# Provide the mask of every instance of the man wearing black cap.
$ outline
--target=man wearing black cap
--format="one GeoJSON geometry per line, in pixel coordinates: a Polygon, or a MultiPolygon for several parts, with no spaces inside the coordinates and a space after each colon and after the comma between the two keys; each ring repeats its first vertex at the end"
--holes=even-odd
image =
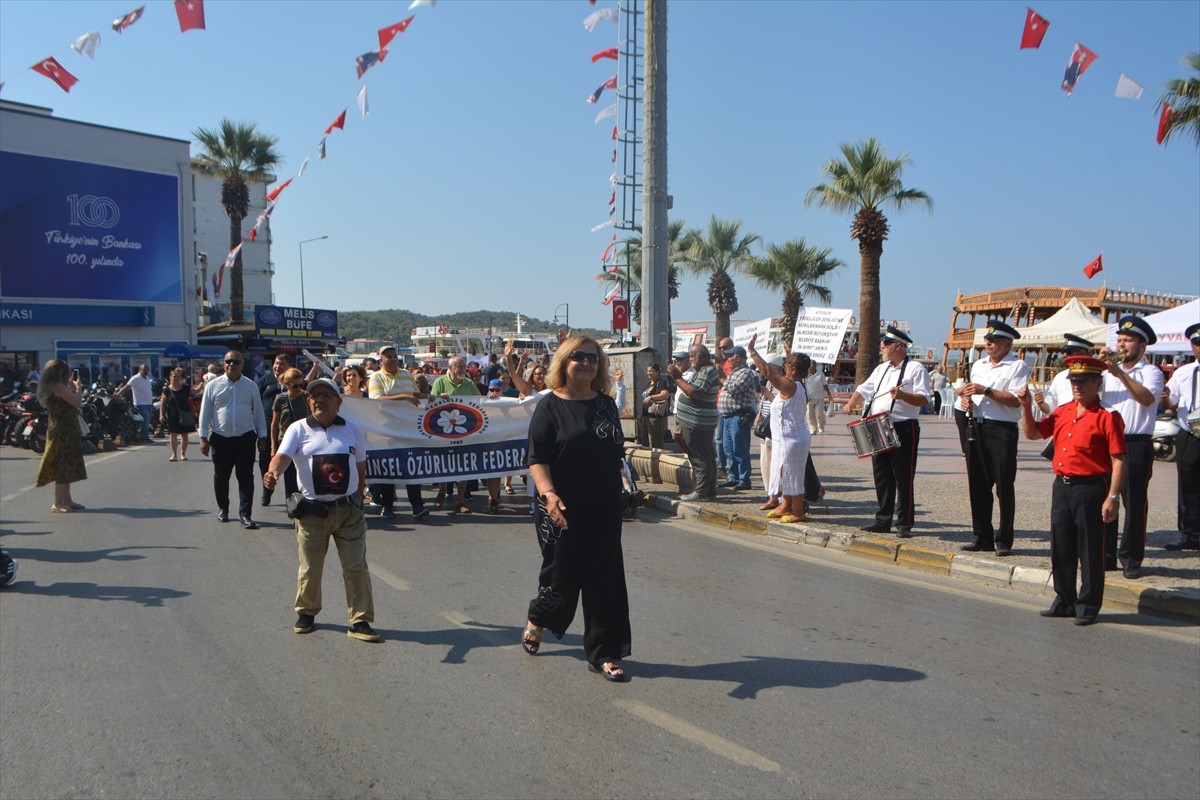
{"type": "Polygon", "coordinates": [[[861,402],[867,401],[864,416],[888,413],[900,443],[898,448],[871,456],[878,504],[875,522],[862,529],[869,532],[888,533],[895,514],[899,538],[910,538],[915,514],[914,479],[920,433],[919,418],[921,409],[929,403],[930,387],[929,375],[923,364],[907,358],[907,347],[913,343],[909,335],[889,325],[881,339],[882,361],[865,382],[857,387],[845,405],[847,413],[861,402]]]}
{"type": "Polygon", "coordinates": [[[966,552],[995,551],[999,557],[1009,555],[1013,546],[1015,507],[1014,487],[1016,475],[1018,436],[1017,424],[1021,413],[1017,392],[1028,384],[1030,368],[1011,353],[1014,341],[1021,334],[1001,320],[988,320],[985,336],[985,357],[978,358],[971,367],[969,381],[958,389],[959,404],[967,413],[975,432],[973,441],[968,435],[967,466],[974,541],[962,547],[966,552]],[[993,486],[999,501],[1000,513],[999,529],[992,525],[993,486]]]}
{"type": "Polygon", "coordinates": [[[1178,530],[1181,537],[1179,541],[1163,546],[1168,550],[1200,550],[1200,322],[1185,329],[1194,357],[1193,362],[1176,369],[1161,396],[1164,409],[1177,411],[1177,419],[1182,429],[1176,436],[1176,465],[1178,480],[1178,530]]]}
{"type": "Polygon", "coordinates": [[[1074,617],[1075,625],[1089,625],[1095,622],[1103,601],[1104,579],[1104,522],[1116,519],[1118,490],[1125,465],[1125,444],[1121,417],[1103,407],[1099,395],[1106,363],[1086,355],[1066,358],[1067,369],[1074,402],[1061,404],[1053,414],[1038,422],[1033,421],[1030,394],[1027,387],[1018,391],[1026,437],[1033,440],[1053,436],[1055,443],[1052,462],[1055,475],[1052,494],[1051,523],[1051,561],[1055,599],[1042,617],[1074,617]],[[1076,591],[1077,561],[1080,568],[1080,589],[1076,591]]]}
{"type": "Polygon", "coordinates": [[[1156,416],[1158,399],[1163,387],[1162,371],[1143,357],[1147,346],[1158,341],[1155,332],[1144,319],[1135,315],[1127,315],[1118,322],[1115,358],[1109,362],[1102,398],[1105,405],[1122,416],[1126,429],[1127,455],[1125,481],[1120,490],[1125,512],[1124,528],[1118,549],[1118,523],[1116,519],[1106,523],[1106,570],[1116,570],[1119,560],[1125,579],[1139,578],[1145,549],[1148,506],[1148,488],[1153,466],[1152,434],[1156,416]]]}

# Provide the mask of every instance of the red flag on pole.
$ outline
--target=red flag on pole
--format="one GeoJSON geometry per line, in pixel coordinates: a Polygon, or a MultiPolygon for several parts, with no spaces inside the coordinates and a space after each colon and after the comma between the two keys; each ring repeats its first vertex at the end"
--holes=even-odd
{"type": "Polygon", "coordinates": [[[71,87],[79,81],[69,72],[53,57],[49,57],[30,68],[54,81],[64,92],[69,92],[71,87]]]}
{"type": "Polygon", "coordinates": [[[1103,269],[1102,262],[1102,254],[1099,255],[1082,270],[1088,279],[1092,278],[1103,269]]]}
{"type": "Polygon", "coordinates": [[[379,49],[384,50],[396,35],[405,32],[407,28],[414,18],[414,15],[395,24],[378,30],[379,49]]]}
{"type": "Polygon", "coordinates": [[[601,59],[605,58],[609,58],[614,60],[618,60],[618,50],[615,46],[598,52],[591,57],[591,61],[595,63],[601,59]]]}
{"type": "Polygon", "coordinates": [[[1170,105],[1163,103],[1163,109],[1161,113],[1158,127],[1156,140],[1157,144],[1161,145],[1166,137],[1171,116],[1174,112],[1170,105]]]}
{"type": "Polygon", "coordinates": [[[288,180],[266,193],[265,198],[266,200],[271,202],[276,201],[279,196],[286,187],[294,180],[290,178],[288,180]]]}
{"type": "Polygon", "coordinates": [[[1039,48],[1049,26],[1049,22],[1031,9],[1027,9],[1027,16],[1020,45],[1020,49],[1033,48],[1039,48]]]}
{"type": "Polygon", "coordinates": [[[334,128],[344,129],[344,125],[347,111],[343,110],[339,116],[325,129],[324,134],[329,135],[334,128]]]}
{"type": "Polygon", "coordinates": [[[185,32],[191,29],[205,30],[205,21],[203,0],[175,0],[175,7],[181,32],[185,32]]]}
{"type": "Polygon", "coordinates": [[[612,327],[614,331],[619,330],[629,330],[629,301],[625,299],[612,300],[612,327]]]}

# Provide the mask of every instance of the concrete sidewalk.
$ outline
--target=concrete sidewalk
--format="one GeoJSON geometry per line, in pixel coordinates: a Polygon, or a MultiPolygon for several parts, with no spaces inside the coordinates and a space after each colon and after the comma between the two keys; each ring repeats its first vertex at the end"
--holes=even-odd
{"type": "MultiPolygon", "coordinates": [[[[806,522],[786,525],[771,521],[758,508],[765,498],[754,439],[754,490],[746,491],[719,490],[718,499],[701,503],[678,503],[678,487],[642,482],[641,487],[650,495],[656,508],[685,518],[805,545],[839,549],[849,554],[964,580],[1040,594],[1049,599],[1054,597],[1050,577],[1049,521],[1052,472],[1049,462],[1039,456],[1044,443],[1020,439],[1014,548],[1011,555],[1001,559],[993,553],[963,553],[959,546],[973,541],[965,469],[954,421],[931,416],[921,417],[921,435],[915,491],[917,510],[912,539],[899,539],[893,534],[867,534],[859,528],[873,522],[876,503],[870,460],[856,458],[843,414],[830,418],[824,433],[812,437],[813,460],[827,492],[824,500],[812,506],[806,522]]],[[[1177,541],[1175,464],[1155,461],[1149,496],[1148,540],[1142,578],[1126,581],[1119,572],[1107,574],[1104,608],[1156,614],[1200,623],[1200,551],[1164,551],[1164,543],[1177,541]]]]}

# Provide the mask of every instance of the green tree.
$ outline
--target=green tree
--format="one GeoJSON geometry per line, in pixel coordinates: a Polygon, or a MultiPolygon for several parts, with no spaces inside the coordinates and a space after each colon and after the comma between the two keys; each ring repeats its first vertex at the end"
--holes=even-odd
{"type": "Polygon", "coordinates": [[[1185,65],[1198,74],[1195,76],[1170,80],[1164,86],[1165,90],[1159,101],[1160,105],[1167,104],[1173,109],[1166,122],[1163,140],[1164,144],[1177,132],[1184,136],[1189,136],[1194,139],[1200,149],[1200,52],[1189,53],[1185,60],[1185,65]]]}
{"type": "Polygon", "coordinates": [[[693,230],[688,232],[681,243],[684,262],[695,275],[710,275],[707,292],[710,305],[715,315],[715,342],[730,335],[730,316],[739,310],[733,276],[754,261],[750,247],[761,239],[757,234],[741,234],[742,221],[720,220],[713,214],[706,231],[693,230]]]}
{"type": "Polygon", "coordinates": [[[825,286],[826,274],[845,265],[842,261],[833,257],[831,248],[820,249],[807,243],[803,238],[786,241],[783,245],[768,244],[765,257],[758,259],[748,267],[748,273],[755,278],[760,286],[770,289],[779,289],[783,290],[781,336],[786,349],[790,349],[800,308],[804,305],[805,298],[815,298],[828,303],[833,293],[825,286]]]}
{"type": "MultiPolygon", "coordinates": [[[[234,122],[226,118],[221,120],[216,129],[199,128],[192,134],[205,150],[193,159],[194,166],[201,172],[223,178],[221,197],[221,203],[230,221],[230,250],[242,242],[242,224],[248,214],[250,201],[247,180],[263,180],[282,160],[275,148],[278,138],[257,132],[255,124],[234,122]]],[[[245,322],[242,258],[239,250],[232,267],[230,277],[230,298],[232,321],[237,325],[245,322]]]]}
{"type": "Polygon", "coordinates": [[[883,243],[888,237],[889,225],[881,207],[894,207],[897,212],[919,203],[932,211],[933,201],[924,191],[904,187],[900,179],[904,167],[912,163],[906,153],[892,160],[875,138],[870,138],[863,142],[840,145],[843,159],[831,158],[823,165],[822,172],[826,180],[809,191],[804,203],[854,215],[850,236],[859,242],[861,269],[859,320],[859,341],[856,368],[856,382],[863,383],[878,363],[880,304],[879,276],[883,243]]]}

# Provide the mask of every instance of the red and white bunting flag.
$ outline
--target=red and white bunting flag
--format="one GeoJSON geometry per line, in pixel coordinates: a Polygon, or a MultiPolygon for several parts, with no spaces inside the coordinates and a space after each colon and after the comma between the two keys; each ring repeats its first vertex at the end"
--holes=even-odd
{"type": "Polygon", "coordinates": [[[596,116],[594,122],[598,123],[603,119],[610,116],[614,116],[617,112],[617,104],[613,103],[599,112],[596,116]]]}
{"type": "Polygon", "coordinates": [[[618,48],[612,47],[598,52],[592,55],[591,60],[594,63],[604,58],[609,58],[614,60],[618,60],[618,48]]]}
{"type": "Polygon", "coordinates": [[[617,240],[615,232],[610,243],[602,255],[602,264],[608,260],[615,252],[617,240]]]}
{"type": "Polygon", "coordinates": [[[276,206],[275,202],[269,202],[264,211],[257,216],[255,223],[249,234],[249,240],[252,242],[256,240],[259,229],[268,221],[276,206]]]}
{"type": "Polygon", "coordinates": [[[1082,44],[1076,43],[1072,53],[1071,59],[1065,72],[1061,87],[1070,96],[1078,80],[1087,70],[1096,59],[1096,54],[1082,44]]]}
{"type": "Polygon", "coordinates": [[[115,32],[120,33],[125,29],[134,24],[144,13],[145,7],[144,5],[121,17],[114,20],[111,26],[115,32]]]}
{"type": "Polygon", "coordinates": [[[614,220],[610,219],[595,226],[591,230],[591,232],[594,233],[606,227],[612,227],[614,224],[614,220]]]}
{"type": "Polygon", "coordinates": [[[616,201],[616,194],[615,190],[611,193],[610,200],[609,199],[608,203],[610,206],[614,205],[616,201]]]}
{"type": "Polygon", "coordinates": [[[360,80],[364,74],[370,69],[379,63],[383,62],[388,52],[386,49],[378,51],[370,51],[361,55],[356,57],[356,66],[357,76],[360,80]]]}
{"type": "Polygon", "coordinates": [[[413,0],[408,9],[411,10],[422,7],[428,7],[432,8],[436,6],[436,0],[413,0]]]}
{"type": "Polygon", "coordinates": [[[611,136],[612,140],[616,141],[618,133],[618,129],[617,126],[614,126],[611,136]]]}
{"type": "Polygon", "coordinates": [[[378,30],[379,48],[382,52],[395,37],[395,36],[406,31],[408,27],[415,17],[410,15],[410,17],[392,25],[378,30]]]}
{"type": "Polygon", "coordinates": [[[1118,80],[1115,91],[1115,96],[1119,98],[1138,100],[1142,95],[1143,91],[1143,87],[1135,81],[1123,73],[1121,73],[1118,80]]]}
{"type": "Polygon", "coordinates": [[[175,9],[178,19],[181,33],[193,29],[205,30],[205,20],[203,0],[175,0],[175,9]]]}
{"type": "Polygon", "coordinates": [[[1156,139],[1157,144],[1162,145],[1168,133],[1171,118],[1174,113],[1174,109],[1169,105],[1163,102],[1163,108],[1160,117],[1156,139]]]}
{"type": "Polygon", "coordinates": [[[266,193],[265,197],[267,201],[276,201],[279,196],[287,186],[294,180],[290,177],[289,179],[266,193]]]}
{"type": "Polygon", "coordinates": [[[49,57],[31,67],[36,72],[49,78],[62,88],[64,92],[69,92],[71,87],[79,80],[68,71],[53,57],[49,57]]]}
{"type": "Polygon", "coordinates": [[[81,54],[86,55],[90,58],[94,59],[101,40],[99,31],[92,31],[81,36],[70,46],[81,54]]]}
{"type": "Polygon", "coordinates": [[[1028,9],[1020,46],[1020,49],[1039,48],[1049,26],[1049,22],[1031,9],[1028,9]]]}
{"type": "Polygon", "coordinates": [[[361,118],[365,118],[369,112],[369,107],[367,93],[367,84],[364,84],[357,94],[356,96],[361,118]]]}
{"type": "Polygon", "coordinates": [[[1088,279],[1092,278],[1103,269],[1102,260],[1102,254],[1099,255],[1082,270],[1088,279]]]}
{"type": "Polygon", "coordinates": [[[585,28],[590,32],[594,31],[601,21],[605,21],[618,22],[619,12],[617,8],[605,8],[598,9],[587,16],[583,23],[585,28]]]}
{"type": "Polygon", "coordinates": [[[324,134],[329,135],[335,128],[344,129],[346,114],[346,110],[343,110],[337,118],[325,129],[324,134]]]}
{"type": "Polygon", "coordinates": [[[602,302],[605,306],[611,304],[616,297],[620,292],[622,287],[620,281],[613,281],[613,285],[608,289],[602,302]]]}

